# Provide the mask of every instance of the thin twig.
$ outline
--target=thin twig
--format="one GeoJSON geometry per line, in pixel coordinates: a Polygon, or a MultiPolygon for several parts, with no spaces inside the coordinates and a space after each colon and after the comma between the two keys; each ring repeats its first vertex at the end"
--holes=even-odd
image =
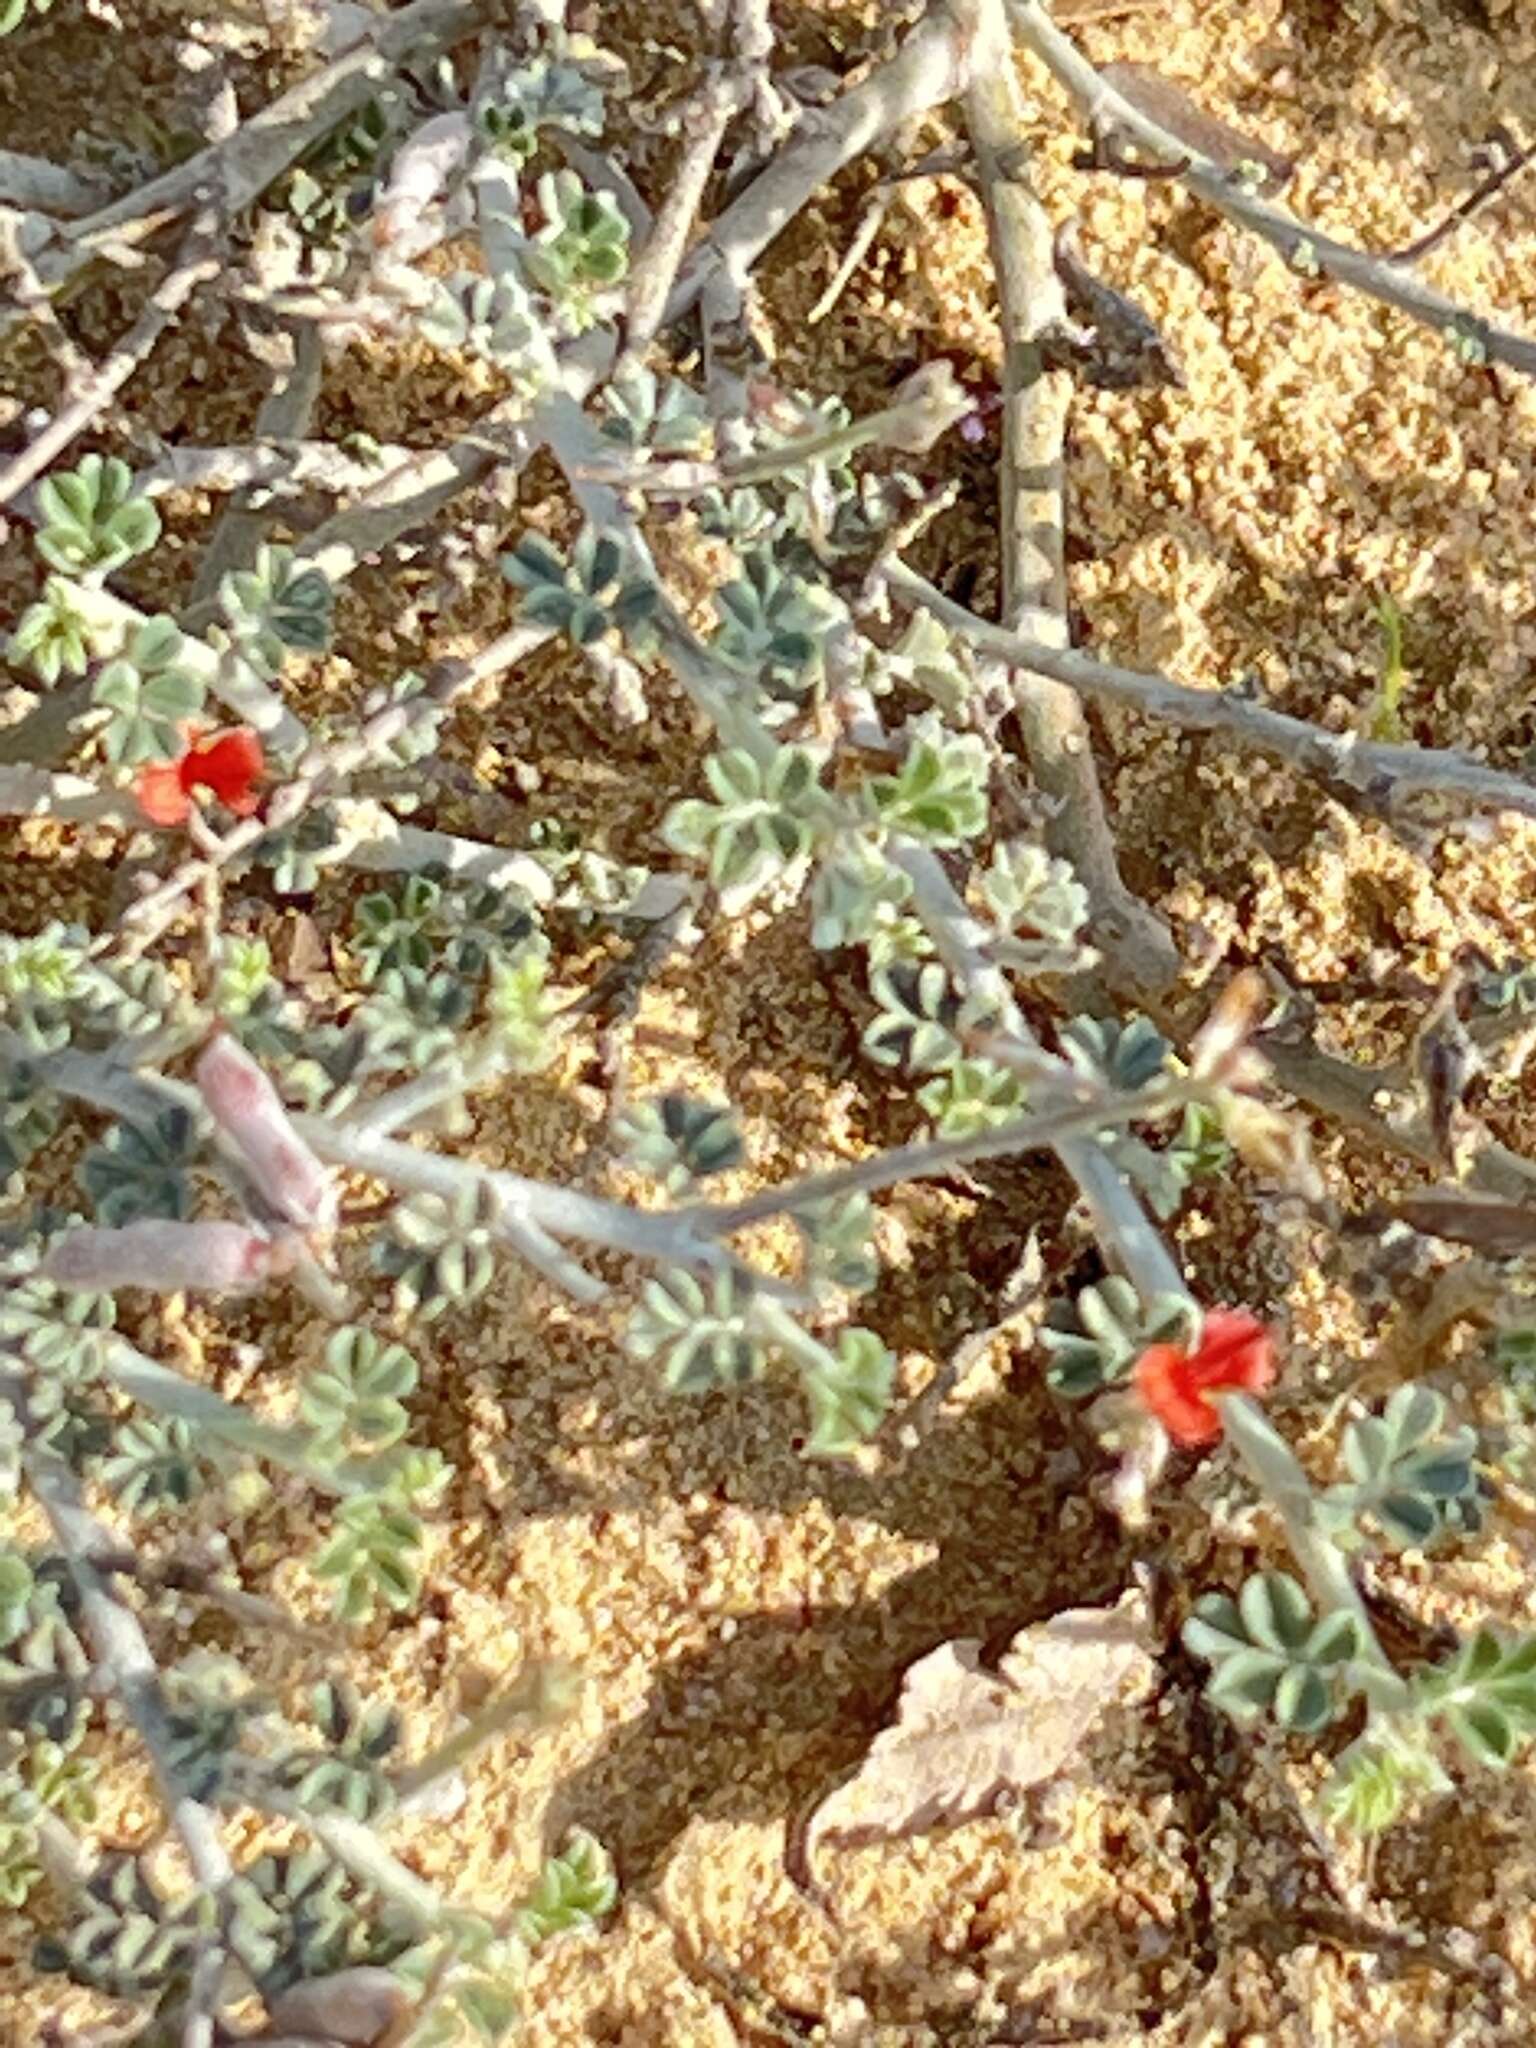
{"type": "MultiPolygon", "coordinates": [[[[974,15],[975,64],[965,99],[965,117],[977,165],[997,280],[1003,345],[1003,452],[1001,468],[1003,619],[1009,630],[1065,648],[1069,643],[1064,537],[1064,439],[1072,380],[1047,364],[1042,337],[1066,320],[1062,286],[1055,263],[1052,223],[1019,162],[1028,129],[1001,0],[966,0],[974,15]]],[[[1172,984],[1180,967],[1167,927],[1125,887],[1107,817],[1082,700],[1072,689],[1035,671],[1014,669],[1011,690],[1035,781],[1053,802],[1044,833],[1051,852],[1069,861],[1090,898],[1094,944],[1123,978],[1152,992],[1172,984]]]]}
{"type": "Polygon", "coordinates": [[[68,219],[87,215],[103,204],[105,181],[86,177],[46,159],[0,149],[0,204],[68,219]]]}
{"type": "MultiPolygon", "coordinates": [[[[860,1193],[871,1193],[919,1180],[937,1178],[985,1161],[1056,1148],[1061,1142],[1117,1126],[1159,1119],[1182,1108],[1191,1097],[1186,1089],[1170,1083],[1132,1095],[1110,1095],[1079,1082],[1079,1092],[1086,1098],[960,1137],[916,1142],[782,1187],[774,1186],[728,1206],[702,1206],[681,1212],[712,1233],[723,1237],[765,1220],[860,1193]]],[[[1042,1053],[1040,1065],[1049,1073],[1051,1061],[1042,1053]]]]}
{"type": "Polygon", "coordinates": [[[806,316],[808,326],[816,326],[832,312],[876,239],[893,202],[897,189],[897,181],[887,180],[878,185],[868,201],[846,250],[825,290],[806,316]]]}
{"type": "Polygon", "coordinates": [[[1536,158],[1536,149],[1516,146],[1505,130],[1499,129],[1495,141],[1507,153],[1491,167],[1473,190],[1457,204],[1445,218],[1404,248],[1390,253],[1386,260],[1407,265],[1418,261],[1440,246],[1496,196],[1536,158]]]}
{"type": "Polygon", "coordinates": [[[1038,0],[1006,0],[1017,34],[1082,108],[1094,130],[1123,133],[1164,161],[1179,164],[1178,179],[1200,198],[1274,246],[1286,262],[1303,273],[1329,276],[1439,331],[1478,360],[1502,363],[1536,378],[1536,338],[1519,335],[1442,296],[1391,259],[1373,256],[1311,228],[1283,207],[1253,194],[1239,179],[1159,126],[1110,85],[1056,26],[1038,0]]]}
{"type": "Polygon", "coordinates": [[[155,289],[129,333],[107,359],[25,448],[0,473],[0,506],[8,503],[17,492],[41,474],[65,448],[85,433],[144,360],[199,284],[216,275],[221,265],[217,247],[220,236],[219,215],[207,207],[196,218],[177,264],[155,289]]]}
{"type": "MultiPolygon", "coordinates": [[[[1146,1217],[1133,1190],[1093,1135],[1063,1137],[1051,1147],[1076,1185],[1093,1218],[1099,1241],[1112,1253],[1146,1305],[1186,1289],[1178,1266],[1146,1217]]],[[[978,929],[953,887],[939,857],[928,848],[897,841],[891,854],[913,881],[913,906],[959,986],[969,994],[999,996],[1004,1031],[1027,1055],[1049,1060],[1018,1009],[1001,973],[977,947],[978,929]]],[[[1072,1072],[1064,1060],[1050,1060],[1054,1076],[1066,1084],[1072,1072]]]]}
{"type": "Polygon", "coordinates": [[[565,1717],[580,1695],[580,1679],[573,1666],[557,1660],[529,1664],[518,1672],[514,1681],[490,1700],[457,1731],[412,1764],[396,1772],[391,1783],[402,1805],[420,1799],[431,1787],[460,1768],[485,1745],[514,1730],[534,1733],[565,1717]]]}
{"type": "Polygon", "coordinates": [[[1536,785],[1455,751],[1369,741],[1354,733],[1338,734],[1233,693],[1189,688],[1156,673],[1135,671],[1104,663],[1078,650],[1047,646],[975,617],[897,559],[882,570],[890,590],[923,607],[978,650],[1014,666],[1032,666],[1090,698],[1121,705],[1183,730],[1212,732],[1237,747],[1267,753],[1336,790],[1387,814],[1406,799],[1428,795],[1474,809],[1508,810],[1536,818],[1536,785]]]}
{"type": "Polygon", "coordinates": [[[38,269],[46,284],[57,285],[100,248],[129,245],[148,237],[207,195],[214,195],[229,219],[241,213],[318,138],[363,108],[403,60],[444,49],[474,26],[482,11],[482,0],[416,0],[414,4],[379,17],[359,42],[259,111],[227,139],[202,150],[149,183],[59,232],[58,247],[39,256],[38,269]]]}
{"type": "Polygon", "coordinates": [[[188,1794],[180,1781],[168,1738],[167,1717],[159,1671],[137,1618],[91,1560],[113,1548],[111,1537],[86,1508],[76,1479],[61,1458],[33,1444],[23,1456],[28,1485],[45,1514],[80,1596],[82,1621],[99,1665],[137,1732],[156,1773],[164,1803],[199,1884],[216,1900],[235,1874],[212,1811],[188,1794]]]}
{"type": "Polygon", "coordinates": [[[946,9],[939,9],[914,31],[897,54],[826,110],[804,118],[782,150],[724,211],[685,265],[667,303],[662,324],[669,327],[695,306],[712,274],[722,270],[738,282],[823,185],[897,127],[948,102],[966,83],[969,54],[958,26],[946,9]]]}
{"type": "Polygon", "coordinates": [[[95,368],[63,326],[28,254],[22,218],[7,208],[0,208],[0,277],[9,277],[17,306],[41,333],[45,344],[61,375],[66,402],[87,389],[95,368]]]}
{"type": "MultiPolygon", "coordinates": [[[[216,614],[217,593],[224,575],[248,568],[256,558],[268,525],[267,515],[252,507],[250,489],[243,489],[225,509],[202,556],[183,615],[188,630],[201,631],[216,614]]],[[[307,432],[320,391],[324,356],[318,333],[310,322],[292,322],[289,329],[290,360],[286,373],[262,402],[257,414],[254,431],[260,440],[300,439],[307,432]]]]}
{"type": "Polygon", "coordinates": [[[0,816],[51,817],[78,822],[109,821],[124,825],[135,824],[137,813],[131,799],[121,792],[104,788],[84,777],[0,760],[0,816]]]}
{"type": "Polygon", "coordinates": [[[269,493],[311,490],[340,494],[367,490],[379,481],[381,474],[413,459],[411,449],[388,443],[369,453],[351,453],[331,442],[263,434],[246,444],[222,446],[179,446],[166,448],[154,461],[134,476],[133,495],[153,498],[171,490],[195,490],[211,494],[255,490],[269,493]]]}
{"type": "Polygon", "coordinates": [[[619,368],[642,358],[660,326],[708,180],[711,175],[727,128],[747,101],[752,83],[746,67],[739,66],[712,74],[682,116],[685,134],[691,132],[682,160],[675,171],[648,238],[629,275],[625,292],[624,342],[619,368]]]}

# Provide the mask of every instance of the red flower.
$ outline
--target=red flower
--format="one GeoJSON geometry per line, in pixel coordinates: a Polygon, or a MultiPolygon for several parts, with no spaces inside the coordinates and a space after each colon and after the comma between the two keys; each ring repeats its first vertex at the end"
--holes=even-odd
{"type": "Polygon", "coordinates": [[[1132,1380],[1143,1403],[1177,1443],[1191,1448],[1215,1442],[1223,1430],[1219,1411],[1206,1396],[1211,1393],[1229,1391],[1260,1392],[1272,1382],[1275,1372],[1272,1340],[1265,1326],[1247,1311],[1215,1307],[1205,1315],[1199,1345],[1193,1353],[1173,1344],[1151,1345],[1136,1362],[1132,1380]]]}
{"type": "Polygon", "coordinates": [[[257,734],[248,728],[233,728],[198,740],[188,733],[189,745],[178,761],[153,763],[141,770],[134,784],[136,798],[145,817],[156,825],[175,827],[184,824],[191,814],[193,790],[204,787],[238,817],[254,814],[259,800],[256,787],[265,770],[264,752],[257,734]]]}

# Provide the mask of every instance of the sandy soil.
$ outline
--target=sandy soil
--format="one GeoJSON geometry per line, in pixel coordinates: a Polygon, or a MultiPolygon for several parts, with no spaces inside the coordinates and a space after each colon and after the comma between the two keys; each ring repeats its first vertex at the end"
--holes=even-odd
{"type": "MultiPolygon", "coordinates": [[[[838,1472],[802,1460],[792,1390],[674,1401],[618,1353],[611,1326],[509,1265],[486,1302],[421,1339],[420,1434],[454,1461],[424,1612],[336,1649],[361,1683],[406,1705],[423,1742],[523,1654],[569,1656],[591,1681],[576,1719],[526,1749],[508,1743],[470,1767],[463,1810],[401,1844],[421,1871],[491,1903],[516,1897],[548,1840],[580,1821],[610,1844],[625,1887],[617,1921],[535,1965],[527,2040],[536,2047],[707,2048],[740,2040],[882,2047],[1053,2041],[1419,2048],[1527,2042],[1536,2016],[1536,1765],[1473,1781],[1386,1840],[1371,1872],[1311,1840],[1297,1804],[1323,1768],[1301,1745],[1238,1739],[1198,1701],[1198,1672],[1173,1651],[1154,1705],[1104,1724],[1073,1781],[1015,1810],[920,1843],[828,1856],[838,1923],[821,1917],[782,1873],[786,1829],[861,1755],[913,1658],[956,1634],[996,1639],[1063,1606],[1113,1598],[1146,1559],[1177,1601],[1253,1568],[1225,1457],[1175,1471],[1158,1522],[1133,1543],[1082,1492],[1097,1453],[1042,1385],[1038,1357],[997,1343],[924,1427],[838,1472]]],[[[1080,395],[1071,424],[1072,595],[1087,645],[1205,684],[1256,671],[1285,708],[1342,727],[1370,696],[1379,657],[1374,596],[1392,592],[1406,615],[1410,734],[1517,766],[1536,743],[1531,673],[1536,646],[1536,389],[1462,366],[1435,338],[1336,287],[1313,285],[1170,190],[1078,179],[1055,90],[1035,73],[1044,196],[1058,217],[1080,207],[1084,246],[1158,318],[1188,377],[1184,394],[1080,395]]],[[[1095,722],[1131,884],[1169,917],[1199,971],[1266,959],[1318,994],[1330,1043],[1364,1060],[1398,1054],[1417,1012],[1382,986],[1386,965],[1433,980],[1459,936],[1536,956],[1536,832],[1452,832],[1412,851],[1280,770],[1113,715],[1095,722]]],[[[1316,0],[1177,0],[1083,32],[1091,55],[1153,62],[1302,162],[1292,199],[1322,227],[1381,249],[1404,245],[1460,191],[1466,152],[1496,121],[1536,136],[1536,7],[1444,0],[1338,6],[1316,0]]],[[[837,1161],[908,1134],[916,1120],[857,1056],[857,1013],[797,916],[720,931],[647,994],[626,1083],[726,1089],[745,1114],[758,1178],[837,1161]]],[[[953,179],[913,183],[832,318],[806,326],[876,173],[853,170],[788,232],[762,271],[784,379],[868,404],[940,350],[985,377],[998,355],[980,207],[953,179]]],[[[658,818],[692,781],[702,737],[662,690],[648,728],[615,729],[589,676],[551,659],[455,722],[450,749],[520,826],[556,814],[620,854],[662,862],[658,818]]],[[[963,1336],[987,1326],[1032,1228],[1059,1280],[1085,1252],[1060,1173],[1029,1162],[990,1174],[985,1189],[917,1188],[888,1202],[889,1275],[870,1312],[916,1396],[963,1336]]],[[[1240,1173],[1199,1194],[1177,1231],[1196,1288],[1270,1314],[1288,1339],[1281,1412],[1303,1433],[1376,1342],[1372,1314],[1325,1243],[1274,1226],[1240,1173]]],[[[172,91],[175,5],[145,0],[143,32],[119,43],[58,13],[27,72],[0,51],[0,118],[8,147],[63,152],[59,90],[107,137],[172,91]]],[[[338,654],[308,687],[340,704],[399,667],[480,643],[510,612],[500,578],[403,627],[399,576],[364,570],[344,600],[338,654]]],[[[168,339],[133,386],[131,418],[173,439],[239,439],[262,382],[218,306],[168,339]]],[[[538,1082],[476,1109],[474,1156],[557,1178],[601,1130],[590,1042],[538,1082]]],[[[1528,1533],[1500,1525],[1464,1559],[1381,1572],[1410,1629],[1536,1616],[1528,1533]]],[[[395,353],[332,373],[323,426],[425,443],[484,402],[435,363],[395,353]]],[[[320,1336],[304,1318],[229,1312],[139,1334],[278,1413],[320,1336]]],[[[1436,284],[1536,332],[1536,204],[1527,181],[1428,262],[1436,284]]],[[[104,914],[112,842],[30,825],[0,832],[9,928],[104,914]]],[[[945,448],[965,491],[929,541],[926,568],[984,610],[995,598],[994,448],[945,448]]],[[[247,1584],[320,1616],[299,1562],[316,1535],[307,1503],[282,1485],[229,1531],[247,1584]]],[[[601,33],[631,59],[641,108],[678,89],[674,52],[697,40],[689,8],[603,0],[601,33]]],[[[32,1919],[0,1913],[0,2042],[31,2048],[45,2016],[100,2010],[27,1972],[32,1919]]],[[[785,61],[845,66],[871,36],[874,3],[779,1],[785,61]]],[[[166,506],[171,544],[128,588],[166,603],[186,584],[217,508],[190,494],[166,506]]],[[[1388,1169],[1353,1142],[1319,1129],[1324,1170],[1352,1202],[1390,1185],[1388,1169]]],[[[99,350],[131,315],[133,290],[95,289],[75,312],[82,340],[99,350]]],[[[1536,1150],[1531,1091],[1490,1105],[1503,1140],[1536,1150]]],[[[252,1642],[241,1653],[285,1694],[306,1675],[287,1648],[252,1642]]],[[[25,598],[33,572],[19,536],[0,556],[0,617],[25,598]]],[[[30,355],[3,367],[23,404],[48,404],[52,372],[30,355]]],[[[135,1840],[149,1819],[141,1788],[125,1778],[107,1818],[135,1840]]],[[[634,138],[639,183],[666,174],[665,148],[634,138]]],[[[1474,1357],[1421,1360],[1478,1393],[1474,1357]]]]}

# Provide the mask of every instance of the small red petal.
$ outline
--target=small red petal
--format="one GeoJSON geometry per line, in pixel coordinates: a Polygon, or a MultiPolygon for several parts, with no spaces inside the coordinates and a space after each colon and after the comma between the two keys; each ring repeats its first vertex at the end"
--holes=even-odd
{"type": "Polygon", "coordinates": [[[183,781],[183,762],[161,762],[148,765],[140,771],[134,782],[134,795],[143,814],[149,823],[172,829],[185,823],[190,813],[190,804],[183,781]]]}
{"type": "Polygon", "coordinates": [[[258,735],[245,727],[218,734],[194,747],[187,757],[183,772],[188,785],[208,788],[235,815],[251,815],[257,808],[256,788],[265,770],[264,754],[258,735]]]}
{"type": "Polygon", "coordinates": [[[1273,1381],[1275,1370],[1272,1341],[1265,1325],[1245,1311],[1218,1308],[1209,1311],[1204,1320],[1200,1346],[1192,1361],[1198,1385],[1213,1389],[1229,1387],[1251,1392],[1259,1392],[1273,1381]]]}
{"type": "Polygon", "coordinates": [[[1217,1308],[1205,1314],[1200,1344],[1193,1355],[1171,1344],[1153,1345],[1137,1360],[1132,1377],[1141,1400],[1177,1442],[1190,1448],[1216,1442],[1223,1430],[1219,1411],[1207,1397],[1209,1393],[1231,1391],[1260,1392],[1273,1381],[1275,1370],[1272,1341],[1265,1325],[1246,1311],[1217,1308]]]}
{"type": "Polygon", "coordinates": [[[1160,1421],[1174,1441],[1189,1448],[1215,1442],[1222,1432],[1219,1412],[1197,1391],[1191,1380],[1191,1359],[1175,1345],[1153,1345],[1137,1360],[1133,1373],[1134,1385],[1145,1407],[1160,1421]]]}

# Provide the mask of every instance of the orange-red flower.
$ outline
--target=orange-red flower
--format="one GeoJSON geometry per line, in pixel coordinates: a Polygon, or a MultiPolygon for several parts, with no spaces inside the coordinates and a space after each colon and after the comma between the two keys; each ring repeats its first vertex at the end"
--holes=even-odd
{"type": "Polygon", "coordinates": [[[1205,1314],[1198,1347],[1192,1352],[1173,1344],[1153,1344],[1136,1362],[1132,1379],[1142,1402],[1177,1443],[1191,1448],[1215,1442],[1223,1432],[1219,1409],[1206,1397],[1212,1393],[1231,1391],[1260,1392],[1269,1385],[1275,1376],[1273,1345],[1267,1328],[1247,1311],[1216,1307],[1205,1314]]]}
{"type": "Polygon", "coordinates": [[[191,814],[193,790],[207,789],[236,816],[252,816],[260,802],[257,787],[265,771],[264,752],[256,732],[242,726],[199,738],[190,736],[186,751],[176,761],[151,763],[140,771],[133,789],[144,817],[158,826],[175,827],[184,824],[191,814]]]}

